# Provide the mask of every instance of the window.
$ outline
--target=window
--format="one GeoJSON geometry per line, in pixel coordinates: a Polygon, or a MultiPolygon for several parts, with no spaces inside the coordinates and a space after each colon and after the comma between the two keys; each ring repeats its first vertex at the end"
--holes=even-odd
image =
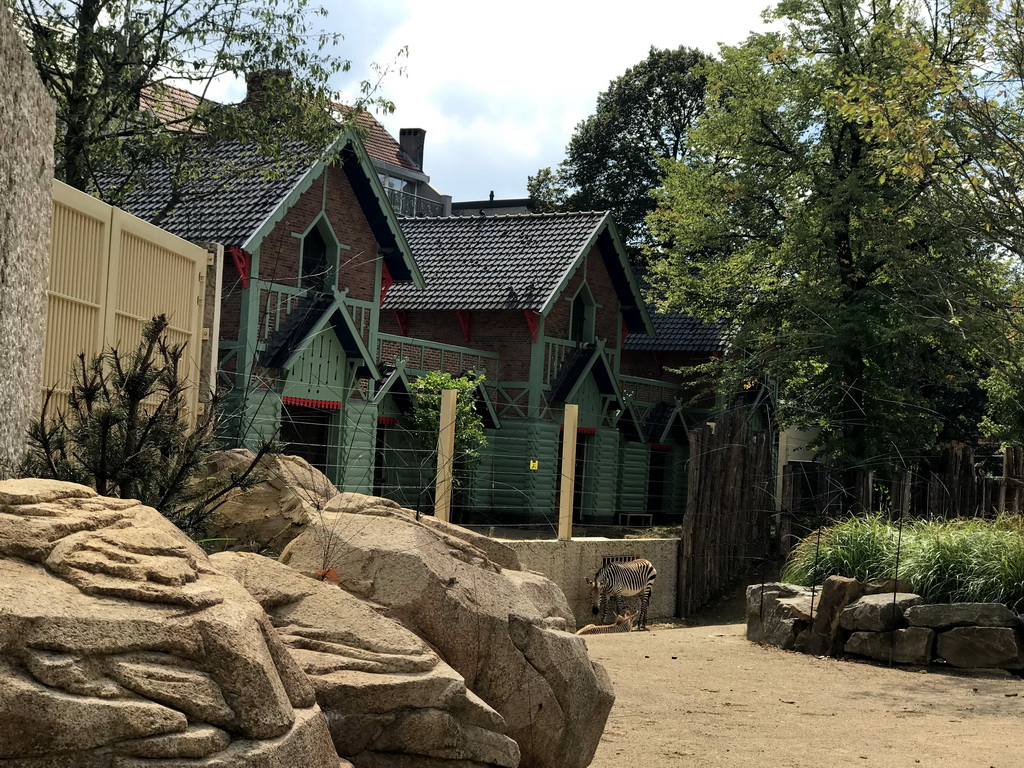
{"type": "Polygon", "coordinates": [[[300,261],[299,287],[308,290],[328,292],[336,285],[338,277],[338,254],[340,249],[344,247],[339,244],[325,216],[321,215],[319,219],[310,227],[302,237],[300,261]]]}
{"type": "Polygon", "coordinates": [[[318,228],[314,228],[304,239],[302,249],[302,287],[324,291],[327,284],[328,267],[326,243],[318,228]]]}
{"type": "Polygon", "coordinates": [[[585,284],[584,284],[573,299],[570,318],[569,339],[578,342],[592,342],[594,337],[594,324],[595,304],[591,295],[585,284]]]}

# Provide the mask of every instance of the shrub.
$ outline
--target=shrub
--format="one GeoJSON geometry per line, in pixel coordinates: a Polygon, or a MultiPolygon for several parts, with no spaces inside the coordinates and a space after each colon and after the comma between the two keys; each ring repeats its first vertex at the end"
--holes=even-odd
{"type": "Polygon", "coordinates": [[[471,471],[481,460],[481,450],[487,445],[482,418],[476,409],[475,393],[485,377],[469,372],[461,377],[439,371],[432,371],[421,375],[412,382],[412,407],[408,416],[409,426],[415,433],[422,447],[431,451],[436,449],[439,431],[441,394],[443,390],[452,389],[457,391],[455,423],[455,460],[458,468],[464,471],[471,471]]]}
{"type": "Polygon", "coordinates": [[[71,372],[72,378],[65,410],[54,409],[54,390],[47,391],[40,418],[31,424],[28,433],[28,450],[21,472],[22,476],[50,478],[89,485],[102,495],[135,499],[158,510],[190,536],[201,536],[208,520],[232,488],[251,487],[259,479],[253,470],[271,447],[265,444],[247,469],[216,488],[202,488],[192,482],[214,449],[212,406],[191,428],[188,423],[186,394],[189,387],[180,374],[185,361],[185,346],[167,343],[168,318],[161,314],[144,326],[141,342],[127,354],[112,348],[88,361],[82,353],[71,372]]]}
{"type": "Polygon", "coordinates": [[[805,585],[820,584],[828,575],[840,575],[868,581],[896,576],[909,581],[913,589],[928,602],[1002,602],[1016,609],[1024,605],[1024,521],[1018,517],[1004,516],[995,520],[967,519],[906,522],[900,538],[898,526],[877,516],[849,518],[811,533],[794,548],[783,570],[782,580],[805,585]],[[896,561],[899,544],[899,569],[896,561]]]}

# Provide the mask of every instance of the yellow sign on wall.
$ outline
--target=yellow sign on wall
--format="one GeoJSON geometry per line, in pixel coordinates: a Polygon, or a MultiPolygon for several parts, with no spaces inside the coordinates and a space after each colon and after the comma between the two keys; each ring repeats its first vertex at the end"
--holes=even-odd
{"type": "Polygon", "coordinates": [[[539,466],[539,461],[537,460],[530,460],[529,465],[529,469],[532,470],[538,470],[539,466]]]}

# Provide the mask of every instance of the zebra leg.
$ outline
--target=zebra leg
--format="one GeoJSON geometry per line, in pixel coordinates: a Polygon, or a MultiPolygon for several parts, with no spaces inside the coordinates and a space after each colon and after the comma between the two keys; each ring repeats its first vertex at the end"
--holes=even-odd
{"type": "Polygon", "coordinates": [[[650,586],[641,593],[640,602],[640,609],[638,627],[639,630],[646,630],[648,608],[651,592],[650,586]]]}
{"type": "Polygon", "coordinates": [[[623,614],[623,602],[621,593],[616,594],[616,619],[623,614]]]}
{"type": "Polygon", "coordinates": [[[606,592],[602,592],[600,598],[600,617],[601,615],[600,623],[605,625],[608,605],[608,596],[606,592]]]}

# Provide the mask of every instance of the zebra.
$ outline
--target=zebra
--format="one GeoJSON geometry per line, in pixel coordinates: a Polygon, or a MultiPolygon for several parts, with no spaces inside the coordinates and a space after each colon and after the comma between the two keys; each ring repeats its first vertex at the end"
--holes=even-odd
{"type": "Polygon", "coordinates": [[[645,559],[635,559],[627,562],[612,562],[598,570],[593,580],[587,577],[586,581],[591,588],[592,612],[595,616],[600,613],[602,624],[606,619],[609,597],[616,597],[616,614],[622,613],[622,597],[640,595],[638,630],[646,630],[647,612],[653,585],[657,572],[652,563],[645,559]]]}
{"type": "Polygon", "coordinates": [[[626,632],[631,632],[634,619],[636,614],[627,610],[622,616],[616,616],[615,622],[611,624],[601,625],[590,624],[580,629],[575,633],[578,635],[587,635],[626,632]]]}

